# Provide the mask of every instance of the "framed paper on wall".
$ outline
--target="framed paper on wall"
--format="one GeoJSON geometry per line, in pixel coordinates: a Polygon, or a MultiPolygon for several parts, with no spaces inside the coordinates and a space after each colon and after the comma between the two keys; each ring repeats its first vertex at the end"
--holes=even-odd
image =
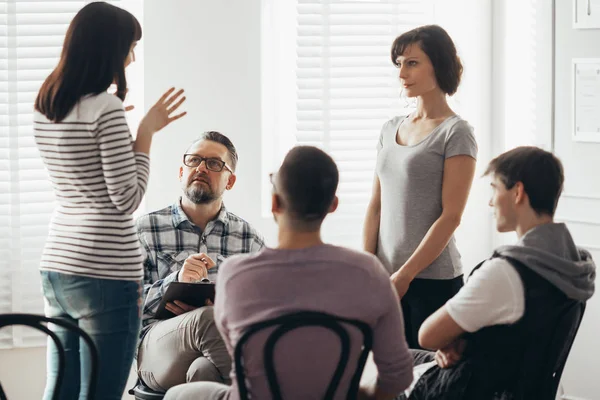
{"type": "Polygon", "coordinates": [[[600,58],[580,58],[572,60],[572,136],[574,141],[589,142],[600,142],[600,58]]]}
{"type": "Polygon", "coordinates": [[[572,0],[573,4],[573,29],[600,29],[600,0],[572,0]]]}

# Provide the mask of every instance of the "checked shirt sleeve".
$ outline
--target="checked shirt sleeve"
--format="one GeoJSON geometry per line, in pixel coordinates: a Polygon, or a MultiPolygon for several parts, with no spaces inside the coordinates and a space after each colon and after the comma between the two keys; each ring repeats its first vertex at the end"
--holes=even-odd
{"type": "Polygon", "coordinates": [[[176,270],[172,272],[163,279],[157,279],[158,274],[156,268],[148,268],[145,263],[144,292],[144,304],[142,320],[142,326],[145,327],[157,321],[155,317],[158,307],[168,287],[171,282],[177,281],[177,277],[178,271],[176,270]]]}
{"type": "Polygon", "coordinates": [[[152,230],[147,226],[145,230],[139,226],[145,224],[138,221],[138,235],[140,242],[143,259],[144,275],[144,291],[143,296],[144,302],[142,320],[142,336],[146,331],[148,326],[157,321],[155,317],[158,307],[170,283],[177,280],[178,268],[176,262],[171,266],[169,274],[162,279],[159,279],[158,268],[156,261],[156,255],[150,248],[145,236],[144,231],[152,230]]]}

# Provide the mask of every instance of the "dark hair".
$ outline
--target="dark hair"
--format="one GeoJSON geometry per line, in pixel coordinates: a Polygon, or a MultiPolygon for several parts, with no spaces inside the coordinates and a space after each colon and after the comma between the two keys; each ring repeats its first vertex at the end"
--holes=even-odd
{"type": "Polygon", "coordinates": [[[124,101],[127,88],[124,65],[133,43],[141,39],[142,31],[138,20],[130,13],[122,9],[104,2],[93,2],[82,8],[71,22],[66,34],[59,63],[41,86],[35,102],[35,108],[50,120],[56,122],[62,121],[82,97],[89,94],[98,94],[106,91],[112,83],[116,83],[118,97],[124,101]]]}
{"type": "Polygon", "coordinates": [[[489,164],[483,176],[494,174],[503,182],[507,189],[512,189],[517,182],[522,182],[525,191],[529,198],[530,205],[538,215],[544,214],[552,216],[554,215],[563,186],[564,180],[564,173],[562,163],[554,154],[532,146],[521,146],[506,152],[493,159],[489,164]]]}
{"type": "Polygon", "coordinates": [[[202,133],[200,137],[199,137],[190,144],[186,152],[197,143],[201,141],[207,140],[215,142],[221,144],[227,148],[232,170],[235,171],[237,165],[238,159],[238,155],[235,147],[229,138],[219,132],[215,131],[209,131],[202,133]]]}
{"type": "Polygon", "coordinates": [[[391,52],[392,63],[397,66],[397,58],[403,54],[410,45],[418,44],[423,51],[429,58],[433,66],[438,85],[443,92],[449,95],[453,95],[458,89],[463,71],[463,67],[454,44],[452,40],[446,31],[438,25],[426,25],[414,29],[404,33],[395,39],[392,45],[391,52]]]}
{"type": "Polygon", "coordinates": [[[288,152],[276,176],[276,192],[282,196],[286,207],[292,218],[301,223],[316,223],[320,224],[327,214],[335,196],[339,179],[339,174],[336,164],[330,156],[318,148],[310,146],[298,146],[288,152]]]}

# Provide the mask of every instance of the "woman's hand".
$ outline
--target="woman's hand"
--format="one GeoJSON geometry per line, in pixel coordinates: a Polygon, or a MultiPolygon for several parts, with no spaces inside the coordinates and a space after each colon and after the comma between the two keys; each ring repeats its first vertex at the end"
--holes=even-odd
{"type": "Polygon", "coordinates": [[[400,299],[407,293],[410,284],[414,278],[408,274],[401,268],[390,277],[392,283],[395,288],[400,299]]]}
{"type": "Polygon", "coordinates": [[[140,123],[138,131],[138,134],[147,135],[152,135],[165,127],[174,121],[186,115],[188,113],[184,112],[174,115],[173,114],[181,105],[186,100],[185,96],[181,97],[185,90],[181,89],[174,94],[175,88],[172,88],[163,94],[156,104],[151,107],[140,123]]]}

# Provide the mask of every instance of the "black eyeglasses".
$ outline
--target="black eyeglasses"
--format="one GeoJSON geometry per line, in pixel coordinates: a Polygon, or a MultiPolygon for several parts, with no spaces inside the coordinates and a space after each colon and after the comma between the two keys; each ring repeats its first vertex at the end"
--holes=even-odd
{"type": "Polygon", "coordinates": [[[226,162],[218,158],[212,158],[202,157],[195,154],[184,154],[183,159],[183,164],[188,167],[193,168],[197,168],[204,161],[206,168],[211,171],[216,172],[221,172],[225,168],[232,173],[234,172],[226,165],[226,162]]]}

